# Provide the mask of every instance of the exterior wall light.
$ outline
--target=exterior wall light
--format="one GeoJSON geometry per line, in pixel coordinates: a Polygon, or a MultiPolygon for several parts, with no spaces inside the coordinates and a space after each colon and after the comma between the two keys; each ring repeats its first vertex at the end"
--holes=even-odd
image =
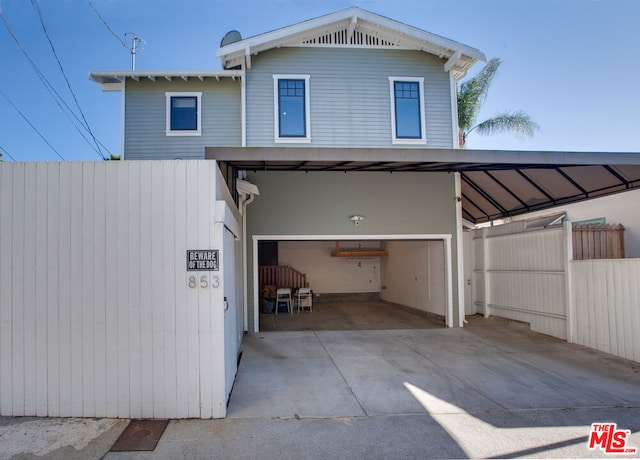
{"type": "Polygon", "coordinates": [[[364,217],[359,215],[354,215],[350,216],[350,219],[356,226],[360,224],[364,219],[364,217]]]}

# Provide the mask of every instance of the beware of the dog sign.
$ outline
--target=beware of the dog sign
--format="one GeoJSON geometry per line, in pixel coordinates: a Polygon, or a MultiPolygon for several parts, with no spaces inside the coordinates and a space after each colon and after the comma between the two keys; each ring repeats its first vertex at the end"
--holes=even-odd
{"type": "Polygon", "coordinates": [[[213,250],[187,250],[187,271],[219,271],[219,250],[215,249],[213,250]]]}

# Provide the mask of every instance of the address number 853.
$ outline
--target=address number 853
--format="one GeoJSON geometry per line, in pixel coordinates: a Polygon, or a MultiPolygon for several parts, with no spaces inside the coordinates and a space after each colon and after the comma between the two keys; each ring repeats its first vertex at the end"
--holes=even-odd
{"type": "Polygon", "coordinates": [[[192,289],[200,288],[205,289],[210,287],[213,288],[219,288],[220,284],[218,275],[215,275],[210,277],[206,275],[203,275],[198,278],[192,275],[188,279],[188,287],[192,289]]]}

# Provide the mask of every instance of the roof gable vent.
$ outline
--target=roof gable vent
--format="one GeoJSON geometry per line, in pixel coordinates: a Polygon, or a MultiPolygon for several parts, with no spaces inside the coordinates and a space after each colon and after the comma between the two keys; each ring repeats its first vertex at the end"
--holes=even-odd
{"type": "Polygon", "coordinates": [[[397,44],[392,41],[381,38],[372,34],[356,30],[350,34],[348,29],[343,29],[332,32],[329,32],[321,35],[303,39],[302,43],[305,45],[335,45],[387,47],[397,47],[397,44]]]}

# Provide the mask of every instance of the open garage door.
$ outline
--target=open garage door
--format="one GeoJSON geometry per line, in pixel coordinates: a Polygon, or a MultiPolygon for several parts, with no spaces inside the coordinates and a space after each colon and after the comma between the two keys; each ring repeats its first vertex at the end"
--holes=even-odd
{"type": "Polygon", "coordinates": [[[254,236],[254,306],[256,330],[306,330],[412,328],[419,326],[415,323],[422,318],[425,324],[453,325],[451,274],[451,237],[447,235],[392,235],[357,237],[349,236],[254,236]],[[295,304],[295,291],[306,284],[312,291],[315,310],[308,314],[307,309],[299,315],[295,304]],[[275,289],[291,287],[294,300],[294,319],[287,319],[286,305],[277,303],[272,296],[275,289]],[[259,262],[277,259],[278,277],[264,275],[270,270],[259,262]],[[271,253],[268,258],[261,254],[262,247],[271,253]],[[274,246],[277,246],[277,258],[273,258],[274,246]],[[274,312],[279,306],[282,311],[274,312]]]}

